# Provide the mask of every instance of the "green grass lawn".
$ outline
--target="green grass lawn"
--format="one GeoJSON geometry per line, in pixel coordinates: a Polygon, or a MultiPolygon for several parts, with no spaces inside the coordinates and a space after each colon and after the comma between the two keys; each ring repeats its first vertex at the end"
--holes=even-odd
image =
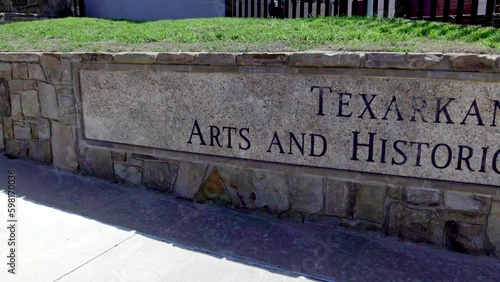
{"type": "Polygon", "coordinates": [[[226,18],[144,21],[111,20],[87,18],[70,18],[28,22],[22,22],[0,25],[0,50],[5,51],[162,51],[222,51],[239,52],[262,51],[349,50],[380,51],[434,52],[461,52],[500,53],[500,29],[470,27],[421,21],[412,21],[400,19],[386,19],[359,17],[345,18],[329,17],[327,18],[296,19],[278,20],[280,19],[226,18]]]}

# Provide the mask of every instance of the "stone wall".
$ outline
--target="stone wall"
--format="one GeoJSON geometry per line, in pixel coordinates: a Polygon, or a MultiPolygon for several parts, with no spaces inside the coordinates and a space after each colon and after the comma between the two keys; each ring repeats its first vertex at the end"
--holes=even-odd
{"type": "MultiPolygon", "coordinates": [[[[450,54],[358,53],[286,53],[268,54],[140,53],[0,53],[0,149],[11,157],[31,160],[63,169],[148,189],[175,197],[198,202],[207,202],[234,208],[269,213],[281,219],[333,227],[338,226],[363,231],[371,231],[413,242],[425,243],[444,247],[454,251],[483,255],[500,255],[500,175],[493,172],[487,176],[487,185],[421,177],[396,176],[397,173],[381,174],[359,171],[281,163],[207,153],[197,153],[134,145],[126,142],[112,142],[86,137],[82,98],[83,88],[89,89],[87,85],[82,85],[83,70],[87,69],[163,71],[171,67],[170,71],[185,72],[211,71],[213,65],[218,72],[249,73],[270,70],[276,73],[325,72],[348,74],[358,72],[391,78],[403,71],[423,78],[443,76],[468,81],[500,82],[500,57],[487,55],[450,54]]],[[[484,127],[494,144],[498,144],[499,132],[497,125],[484,127]]],[[[493,89],[489,100],[500,100],[499,89],[493,89]]]]}

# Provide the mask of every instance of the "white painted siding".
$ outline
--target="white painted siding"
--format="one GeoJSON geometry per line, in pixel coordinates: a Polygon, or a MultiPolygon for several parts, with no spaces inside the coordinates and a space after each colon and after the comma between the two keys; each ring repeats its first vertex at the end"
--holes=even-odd
{"type": "Polygon", "coordinates": [[[217,17],[224,16],[225,12],[225,0],[190,0],[184,1],[152,0],[85,0],[87,16],[92,17],[120,19],[148,20],[169,19],[191,18],[212,17],[217,17]]]}

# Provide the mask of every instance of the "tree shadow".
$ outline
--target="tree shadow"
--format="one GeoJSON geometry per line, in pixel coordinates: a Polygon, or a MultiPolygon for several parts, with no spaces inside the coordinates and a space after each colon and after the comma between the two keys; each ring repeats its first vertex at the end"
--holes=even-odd
{"type": "Polygon", "coordinates": [[[389,239],[357,234],[338,229],[306,224],[297,224],[226,208],[174,199],[165,195],[70,173],[20,160],[9,160],[0,153],[0,181],[5,183],[9,169],[15,169],[17,177],[17,194],[27,200],[129,230],[133,230],[171,243],[179,247],[258,267],[292,277],[302,276],[322,280],[350,281],[354,280],[371,281],[428,280],[451,281],[455,279],[473,280],[478,276],[500,282],[497,260],[483,257],[475,257],[417,245],[405,244],[389,239]]]}

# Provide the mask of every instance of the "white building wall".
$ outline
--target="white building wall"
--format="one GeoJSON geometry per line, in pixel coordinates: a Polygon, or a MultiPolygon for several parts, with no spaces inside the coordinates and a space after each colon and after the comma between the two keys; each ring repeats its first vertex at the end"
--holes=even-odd
{"type": "Polygon", "coordinates": [[[215,17],[225,16],[225,0],[186,0],[182,1],[168,0],[143,0],[139,1],[135,0],[85,0],[86,10],[87,16],[91,17],[121,19],[146,20],[173,19],[188,18],[215,17]]]}

